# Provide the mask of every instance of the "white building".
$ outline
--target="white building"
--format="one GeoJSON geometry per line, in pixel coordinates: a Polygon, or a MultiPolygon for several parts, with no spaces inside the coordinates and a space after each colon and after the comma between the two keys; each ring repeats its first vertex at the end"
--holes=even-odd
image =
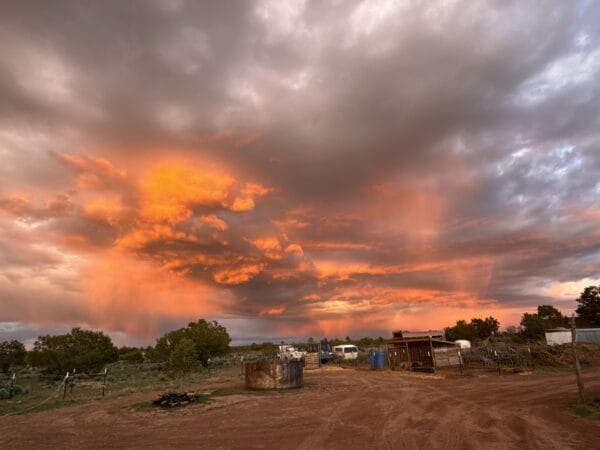
{"type": "MultiPolygon", "coordinates": [[[[558,345],[572,342],[572,333],[570,329],[562,328],[545,330],[545,335],[548,345],[558,345]]],[[[591,342],[600,343],[600,328],[578,328],[576,331],[576,342],[591,342]]]]}
{"type": "Polygon", "coordinates": [[[557,329],[545,330],[545,335],[546,341],[548,345],[557,345],[564,344],[572,342],[572,335],[570,329],[562,328],[557,329]]]}

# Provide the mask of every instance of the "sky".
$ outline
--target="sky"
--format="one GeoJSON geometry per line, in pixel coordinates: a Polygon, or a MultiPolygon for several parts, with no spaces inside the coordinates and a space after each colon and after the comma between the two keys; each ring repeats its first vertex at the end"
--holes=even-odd
{"type": "Polygon", "coordinates": [[[551,304],[570,315],[583,288],[600,282],[600,3],[591,1],[251,1],[5,1],[0,18],[0,339],[34,340],[38,335],[63,332],[74,326],[104,330],[119,344],[146,345],[165,332],[203,317],[224,324],[235,341],[259,341],[287,336],[389,336],[396,329],[436,329],[466,318],[495,316],[505,328],[541,304],[551,304]]]}

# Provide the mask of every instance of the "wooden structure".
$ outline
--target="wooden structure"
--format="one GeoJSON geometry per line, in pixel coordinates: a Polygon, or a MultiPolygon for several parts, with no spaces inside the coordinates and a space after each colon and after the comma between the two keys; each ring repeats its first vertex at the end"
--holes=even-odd
{"type": "Polygon", "coordinates": [[[276,361],[262,360],[257,362],[251,362],[245,363],[245,386],[249,389],[258,389],[262,390],[269,389],[286,389],[303,387],[303,362],[291,360],[289,361],[276,361]]]}
{"type": "Polygon", "coordinates": [[[307,370],[317,369],[321,367],[321,343],[307,343],[306,346],[306,353],[304,359],[305,363],[304,368],[307,370]]]}
{"type": "Polygon", "coordinates": [[[425,336],[411,336],[407,337],[399,332],[394,332],[394,338],[386,341],[388,350],[388,362],[391,370],[402,370],[434,371],[439,367],[458,366],[460,363],[460,349],[455,343],[447,341],[439,337],[425,336]]]}

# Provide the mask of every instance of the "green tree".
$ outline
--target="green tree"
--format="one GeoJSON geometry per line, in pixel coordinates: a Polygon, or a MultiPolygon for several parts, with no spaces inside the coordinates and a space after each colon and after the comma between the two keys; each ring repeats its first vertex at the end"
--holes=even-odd
{"type": "Polygon", "coordinates": [[[479,339],[485,339],[497,333],[499,329],[499,321],[493,317],[489,317],[482,320],[476,318],[471,320],[471,325],[475,328],[476,334],[479,339]]]}
{"type": "Polygon", "coordinates": [[[344,341],[336,337],[329,341],[329,343],[332,347],[335,346],[344,344],[344,341]]]}
{"type": "Polygon", "coordinates": [[[24,364],[27,353],[24,345],[17,340],[12,340],[10,341],[4,341],[0,342],[0,371],[7,373],[15,366],[19,366],[24,364]]]}
{"type": "Polygon", "coordinates": [[[576,299],[578,306],[576,310],[578,318],[584,325],[595,326],[600,326],[600,285],[598,286],[590,286],[585,288],[580,297],[576,299]]]}
{"type": "Polygon", "coordinates": [[[561,313],[561,312],[551,305],[539,305],[537,308],[537,313],[524,313],[521,320],[522,332],[523,336],[529,339],[542,339],[544,336],[544,330],[559,327],[567,327],[569,323],[568,318],[561,313]]]}
{"type": "Polygon", "coordinates": [[[75,369],[81,372],[100,370],[105,364],[116,361],[119,355],[109,336],[97,331],[85,330],[77,327],[72,329],[70,333],[62,335],[52,335],[40,336],[34,344],[34,348],[28,355],[28,361],[33,366],[40,367],[49,372],[59,374],[75,369]]]}
{"type": "Polygon", "coordinates": [[[135,347],[128,347],[124,346],[119,348],[118,353],[119,351],[119,359],[123,361],[127,362],[131,364],[138,364],[144,362],[144,354],[143,350],[135,347]]]}
{"type": "Polygon", "coordinates": [[[464,320],[458,320],[454,326],[445,328],[445,335],[447,340],[454,341],[461,339],[466,340],[472,341],[476,340],[477,335],[476,331],[472,325],[468,323],[464,320]]]}
{"type": "Polygon", "coordinates": [[[197,352],[195,344],[190,338],[184,337],[177,344],[174,348],[169,358],[169,367],[173,370],[183,372],[188,372],[194,370],[199,364],[197,352]]]}
{"type": "Polygon", "coordinates": [[[446,339],[453,341],[460,339],[465,339],[471,341],[483,340],[498,332],[499,326],[499,321],[493,317],[489,317],[484,319],[474,318],[468,323],[464,320],[457,321],[455,326],[444,328],[446,339]]]}
{"type": "Polygon", "coordinates": [[[187,327],[172,331],[167,333],[158,339],[153,354],[153,358],[157,361],[164,362],[168,362],[173,351],[182,339],[187,338],[193,342],[195,347],[197,358],[203,365],[207,364],[208,358],[226,355],[229,349],[230,338],[225,327],[221,326],[215,321],[208,322],[202,318],[196,322],[189,323],[187,327]]]}
{"type": "Polygon", "coordinates": [[[536,313],[524,313],[520,323],[523,328],[522,332],[523,336],[529,339],[541,339],[544,335],[544,331],[545,327],[544,322],[536,313]]]}

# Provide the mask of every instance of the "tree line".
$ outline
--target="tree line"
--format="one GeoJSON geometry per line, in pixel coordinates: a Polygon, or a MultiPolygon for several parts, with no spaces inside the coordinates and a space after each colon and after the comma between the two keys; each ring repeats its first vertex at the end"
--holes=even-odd
{"type": "MultiPolygon", "coordinates": [[[[182,328],[168,332],[156,340],[156,344],[145,348],[125,347],[117,348],[109,337],[100,331],[84,330],[78,327],[65,334],[39,336],[30,352],[19,340],[0,341],[0,371],[7,373],[15,367],[26,365],[37,367],[46,372],[61,375],[74,369],[83,372],[99,371],[107,364],[121,359],[132,363],[151,362],[160,363],[173,370],[189,370],[208,365],[210,358],[224,356],[229,352],[231,339],[225,327],[216,322],[201,319],[182,328]]],[[[445,328],[446,340],[467,339],[473,341],[485,340],[493,336],[512,341],[543,339],[545,329],[569,326],[569,319],[551,305],[539,305],[536,313],[523,313],[519,328],[511,327],[499,334],[499,321],[492,317],[483,319],[475,318],[470,321],[460,320],[453,326],[445,328]]],[[[600,326],[600,286],[591,286],[586,288],[576,301],[578,326],[600,326]]],[[[383,345],[385,341],[383,337],[375,338],[366,337],[356,340],[346,336],[344,340],[336,338],[320,341],[334,346],[345,343],[352,343],[362,348],[371,348],[383,345]]],[[[251,344],[250,350],[275,350],[275,343],[251,344]]]]}
{"type": "Polygon", "coordinates": [[[59,376],[75,369],[79,372],[89,373],[102,370],[105,365],[121,359],[132,363],[151,362],[162,363],[167,367],[174,370],[190,370],[208,363],[209,358],[224,355],[228,352],[231,339],[226,329],[215,321],[200,320],[189,323],[187,327],[171,331],[157,339],[156,345],[145,348],[123,347],[119,349],[115,346],[110,337],[101,331],[86,330],[76,327],[66,334],[38,336],[31,351],[26,351],[24,344],[17,340],[0,342],[0,370],[6,374],[15,367],[27,365],[38,368],[45,372],[59,376]]]}
{"type": "MultiPolygon", "coordinates": [[[[538,340],[544,338],[544,330],[556,328],[568,328],[571,320],[552,305],[538,305],[536,313],[524,313],[520,322],[520,327],[508,327],[505,332],[499,333],[499,321],[492,317],[483,319],[475,318],[468,322],[464,320],[458,320],[454,326],[445,328],[446,339],[454,341],[460,339],[464,339],[472,341],[481,341],[493,336],[513,342],[531,340],[538,340]]],[[[591,286],[584,289],[580,297],[575,300],[577,302],[576,315],[577,326],[583,326],[600,327],[600,286],[591,286]]]]}

